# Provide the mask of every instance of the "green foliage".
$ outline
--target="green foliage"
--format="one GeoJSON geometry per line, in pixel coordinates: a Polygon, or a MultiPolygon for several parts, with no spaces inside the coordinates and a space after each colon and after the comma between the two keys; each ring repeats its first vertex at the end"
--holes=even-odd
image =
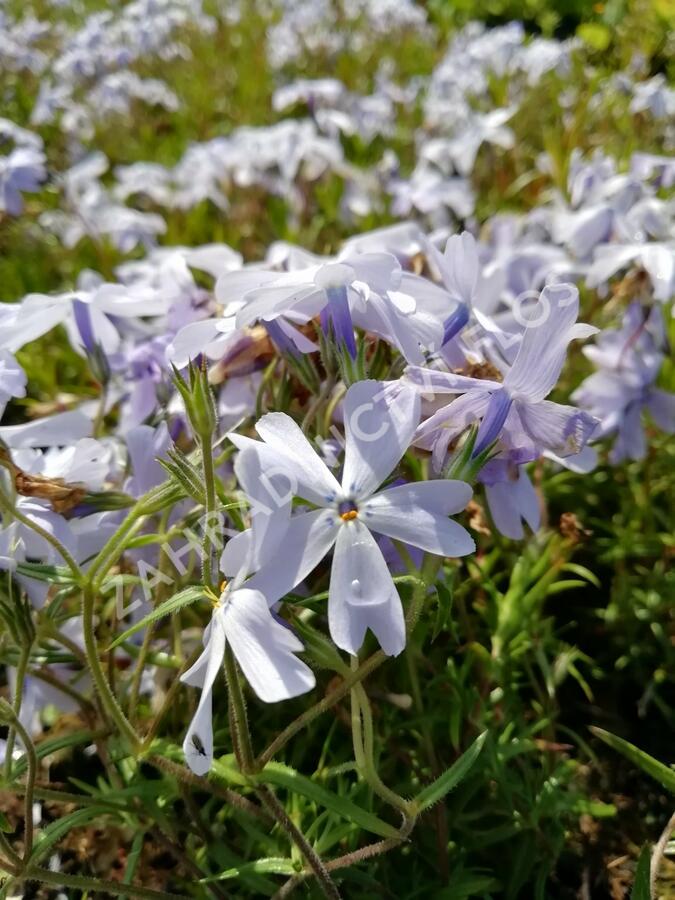
{"type": "Polygon", "coordinates": [[[651,900],[650,875],[650,855],[649,848],[645,847],[640,854],[636,871],[635,880],[631,894],[631,900],[651,900]]]}
{"type": "Polygon", "coordinates": [[[636,766],[663,785],[669,791],[675,795],[675,771],[627,741],[602,729],[596,727],[591,729],[595,736],[599,738],[615,750],[625,756],[636,766]]]}

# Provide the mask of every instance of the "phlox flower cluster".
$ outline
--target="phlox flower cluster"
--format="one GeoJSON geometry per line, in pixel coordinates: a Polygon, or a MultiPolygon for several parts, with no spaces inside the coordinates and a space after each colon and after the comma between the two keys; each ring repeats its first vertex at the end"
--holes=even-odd
{"type": "MultiPolygon", "coordinates": [[[[42,75],[29,126],[0,119],[0,222],[30,223],[32,237],[68,252],[81,245],[97,251],[101,270],[79,269],[68,284],[0,301],[0,480],[11,502],[0,527],[0,567],[39,610],[53,598],[35,566],[87,570],[125,520],[125,509],[180,470],[187,480],[161,524],[169,530],[194,520],[194,505],[221,513],[228,527],[211,543],[204,570],[175,568],[202,589],[204,633],[180,635],[195,659],[181,679],[201,692],[182,749],[195,773],[207,773],[214,759],[213,711],[219,671],[230,651],[255,694],[268,704],[310,692],[316,680],[302,653],[300,602],[327,590],[317,618],[335,648],[355,658],[368,640],[393,657],[406,647],[406,612],[395,574],[419,560],[460,560],[497,535],[517,541],[540,528],[545,497],[529,477],[533,468],[567,467],[581,478],[597,465],[644,458],[652,431],[675,432],[675,397],[659,382],[668,354],[667,323],[675,286],[674,162],[667,154],[635,152],[624,165],[603,152],[571,152],[566,180],[554,180],[555,159],[542,153],[531,175],[549,184],[537,207],[478,219],[475,173],[486,161],[515,151],[518,119],[536,88],[548,77],[565,87],[580,50],[577,40],[528,39],[519,23],[491,30],[472,22],[455,36],[432,73],[400,83],[385,60],[365,95],[332,78],[289,78],[289,66],[305,52],[337,53],[345,37],[335,26],[334,3],[271,3],[268,54],[275,81],[270,124],[242,125],[185,146],[172,166],[144,159],[117,166],[96,146],[96,129],[104,118],[127,118],[140,101],[173,115],[184,100],[167,82],[135,72],[138,61],[188,59],[190,34],[207,35],[223,23],[198,0],[134,0],[67,27],[2,13],[0,57],[11,72],[42,75]],[[169,242],[176,222],[204,207],[226,220],[242,198],[282,199],[293,227],[315,208],[316,192],[334,179],[341,186],[334,217],[349,237],[321,251],[276,240],[252,258],[220,240],[191,246],[169,242]],[[26,362],[44,340],[67,343],[90,382],[87,396],[60,385],[57,399],[39,397],[26,362]],[[403,113],[417,110],[409,166],[395,152],[403,113]],[[184,396],[197,383],[211,418],[197,417],[184,396]],[[349,145],[358,142],[379,157],[368,167],[354,163],[349,145]],[[596,371],[575,380],[566,362],[570,354],[596,371]],[[492,104],[492,80],[505,79],[504,103],[492,104]],[[41,136],[52,128],[61,138],[59,154],[41,136]],[[389,224],[366,231],[371,215],[389,224]],[[206,577],[218,560],[218,587],[206,577]],[[481,529],[465,511],[480,511],[481,529]]],[[[421,5],[354,0],[339,5],[356,35],[414,29],[421,40],[433,30],[421,5]]],[[[663,123],[665,151],[674,94],[660,78],[640,78],[636,70],[602,87],[627,113],[663,123]]],[[[160,566],[152,511],[118,567],[133,580],[160,566]]],[[[54,666],[48,701],[67,708],[68,690],[53,698],[70,674],[54,666]]],[[[223,18],[235,23],[241,10],[233,3],[223,18]]],[[[41,700],[33,684],[27,712],[41,700]]],[[[69,619],[77,645],[79,617],[69,619]]],[[[152,672],[138,690],[152,691],[152,672]]]]}

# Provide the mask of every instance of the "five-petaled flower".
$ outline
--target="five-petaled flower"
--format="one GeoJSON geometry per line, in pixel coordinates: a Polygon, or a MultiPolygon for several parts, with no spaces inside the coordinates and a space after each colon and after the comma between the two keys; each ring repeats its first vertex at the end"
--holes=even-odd
{"type": "MultiPolygon", "coordinates": [[[[442,556],[457,557],[471,553],[476,547],[467,530],[447,517],[464,509],[473,494],[469,485],[459,481],[425,481],[377,490],[393,471],[410,445],[420,414],[419,393],[406,384],[362,381],[349,388],[344,401],[345,457],[340,482],[320,458],[296,423],[285,413],[269,413],[256,424],[261,443],[235,434],[230,437],[239,448],[252,449],[258,454],[260,469],[284,473],[288,480],[289,492],[317,507],[290,517],[284,535],[275,552],[269,555],[252,581],[260,590],[280,596],[299,584],[334,546],[328,604],[329,629],[335,644],[351,654],[357,654],[370,627],[387,655],[397,655],[405,647],[405,625],[401,600],[373,532],[442,556]]],[[[224,572],[231,571],[240,558],[236,543],[249,540],[245,535],[231,540],[224,554],[224,572]]]]}

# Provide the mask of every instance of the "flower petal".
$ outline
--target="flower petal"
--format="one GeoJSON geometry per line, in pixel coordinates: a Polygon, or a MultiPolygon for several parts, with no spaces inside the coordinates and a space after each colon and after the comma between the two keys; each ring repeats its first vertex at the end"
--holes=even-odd
{"type": "Polygon", "coordinates": [[[404,379],[423,393],[435,394],[440,393],[461,394],[471,390],[488,391],[497,390],[502,387],[501,383],[491,380],[474,378],[417,366],[408,366],[404,373],[404,379]]]}
{"type": "Polygon", "coordinates": [[[460,480],[446,479],[439,479],[398,485],[377,493],[363,505],[363,509],[379,508],[383,502],[401,507],[420,507],[445,516],[459,513],[464,510],[471,499],[473,491],[470,485],[460,480]]]}
{"type": "Polygon", "coordinates": [[[234,471],[239,484],[251,502],[250,514],[251,518],[252,540],[249,546],[250,556],[246,564],[248,574],[258,570],[265,559],[270,557],[276,550],[288,525],[293,494],[289,488],[293,487],[284,469],[277,470],[262,459],[255,442],[251,442],[238,455],[234,465],[234,471]]]}
{"type": "MultiPolygon", "coordinates": [[[[535,403],[545,398],[555,385],[559,377],[566,354],[568,343],[577,336],[589,336],[588,325],[580,333],[574,331],[579,309],[579,296],[577,288],[570,284],[562,283],[544,287],[536,306],[527,311],[527,324],[514,364],[504,380],[504,386],[514,398],[521,397],[535,403]]],[[[521,309],[522,316],[526,311],[521,309]]]]}
{"type": "Polygon", "coordinates": [[[368,496],[386,479],[409,447],[420,417],[420,399],[418,393],[408,385],[386,383],[375,381],[362,381],[352,385],[347,392],[344,402],[344,420],[346,441],[345,460],[342,483],[343,491],[355,499],[368,496]]]}
{"type": "Polygon", "coordinates": [[[658,388],[652,388],[649,393],[646,405],[649,411],[659,428],[669,434],[675,432],[675,393],[671,393],[658,388]]]}
{"type": "Polygon", "coordinates": [[[361,522],[355,520],[340,527],[337,539],[330,581],[328,610],[330,633],[337,646],[353,655],[358,653],[369,627],[375,635],[386,655],[398,655],[405,647],[405,624],[402,605],[383,555],[369,531],[361,522]]]}
{"type": "Polygon", "coordinates": [[[507,479],[485,485],[486,496],[489,508],[495,525],[501,534],[514,540],[520,540],[524,537],[523,520],[529,525],[533,532],[537,531],[540,525],[541,514],[539,500],[532,484],[525,471],[521,468],[515,480],[507,479]]]}
{"type": "Polygon", "coordinates": [[[304,513],[292,517],[276,552],[273,556],[263,561],[263,567],[246,582],[247,587],[261,591],[271,605],[299,584],[319,563],[327,554],[335,541],[340,525],[340,520],[332,509],[322,509],[304,513]]]}
{"type": "Polygon", "coordinates": [[[289,473],[296,481],[298,495],[318,505],[323,505],[334,500],[340,492],[339,484],[298,426],[289,416],[283,413],[275,412],[264,415],[256,425],[256,430],[267,446],[273,449],[278,454],[278,464],[285,464],[289,473]]]}
{"type": "Polygon", "coordinates": [[[627,408],[618,429],[616,440],[610,452],[610,460],[614,466],[626,459],[641,460],[646,456],[647,448],[646,438],[641,420],[641,407],[639,403],[632,403],[627,408]]]}
{"type": "Polygon", "coordinates": [[[422,423],[418,428],[414,436],[415,444],[430,450],[429,436],[434,436],[442,430],[450,432],[450,440],[454,440],[460,433],[472,424],[480,420],[485,415],[491,395],[488,391],[472,390],[458,397],[440,409],[422,423]]]}
{"type": "Polygon", "coordinates": [[[190,359],[195,359],[203,353],[212,358],[220,357],[226,350],[227,344],[236,340],[240,336],[233,331],[229,334],[221,333],[218,327],[218,320],[209,319],[190,323],[180,329],[167,349],[167,357],[177,368],[181,369],[188,365],[190,359]]]}
{"type": "Polygon", "coordinates": [[[35,447],[63,446],[65,440],[72,442],[91,435],[93,428],[92,419],[79,408],[65,412],[56,414],[17,425],[0,427],[0,437],[11,449],[21,449],[35,447]]]}
{"type": "Polygon", "coordinates": [[[573,407],[546,401],[535,403],[515,403],[524,430],[540,449],[548,449],[562,457],[578,453],[585,445],[597,427],[597,419],[586,412],[573,407]]]}
{"type": "Polygon", "coordinates": [[[187,766],[198,775],[204,775],[209,771],[213,757],[212,692],[215,681],[222,666],[225,648],[225,634],[218,610],[212,620],[207,643],[204,651],[193,667],[182,675],[180,680],[191,685],[201,683],[202,691],[197,709],[188,729],[183,745],[187,766]]]}
{"type": "Polygon", "coordinates": [[[477,247],[474,237],[468,232],[464,232],[459,235],[453,235],[448,238],[443,257],[437,251],[434,257],[441,272],[446,287],[453,297],[470,307],[475,293],[479,273],[477,247]]]}
{"type": "Polygon", "coordinates": [[[372,530],[438,555],[456,557],[475,552],[475,543],[467,531],[457,523],[448,518],[446,510],[457,512],[465,507],[472,495],[471,487],[463,482],[438,480],[400,486],[380,493],[369,499],[362,509],[363,521],[372,530]]]}
{"type": "Polygon", "coordinates": [[[243,588],[233,592],[226,604],[224,612],[224,627],[226,635],[237,661],[249,683],[259,698],[270,703],[297,696],[311,690],[315,685],[314,672],[294,654],[303,649],[303,644],[292,631],[274,618],[269,608],[267,600],[259,591],[243,588]]]}

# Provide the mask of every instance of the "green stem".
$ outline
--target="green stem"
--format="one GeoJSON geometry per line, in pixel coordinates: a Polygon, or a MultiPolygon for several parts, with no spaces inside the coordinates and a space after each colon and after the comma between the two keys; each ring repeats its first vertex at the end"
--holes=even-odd
{"type": "Polygon", "coordinates": [[[252,746],[246,711],[246,707],[235,659],[228,643],[225,649],[225,671],[228,689],[228,698],[230,703],[231,721],[234,729],[233,740],[237,750],[238,762],[241,770],[246,774],[256,771],[256,764],[252,746]]]}
{"type": "Polygon", "coordinates": [[[307,434],[309,427],[316,417],[322,404],[330,395],[335,383],[332,377],[328,376],[324,382],[319,392],[310,403],[303,419],[301,426],[303,433],[307,434]]]}
{"type": "MultiPolygon", "coordinates": [[[[17,718],[19,717],[22,703],[24,683],[32,647],[32,642],[22,646],[16,670],[16,684],[12,707],[17,718]]],[[[11,781],[12,763],[16,731],[13,725],[10,725],[6,743],[4,770],[4,776],[5,782],[11,781]]]]}
{"type": "Polygon", "coordinates": [[[15,730],[24,746],[27,764],[27,772],[25,786],[24,815],[24,850],[23,861],[27,862],[32,852],[34,832],[33,806],[35,782],[37,774],[38,760],[33,741],[18,717],[7,703],[4,708],[8,711],[7,720],[15,730]]]}
{"type": "Polygon", "coordinates": [[[13,848],[4,833],[0,832],[0,848],[6,855],[12,864],[20,871],[23,867],[23,861],[13,848]]]}
{"type": "MultiPolygon", "coordinates": [[[[142,643],[132,677],[129,691],[128,716],[130,723],[134,721],[139,698],[143,674],[150,649],[154,628],[152,624],[146,628],[142,643]]],[[[171,560],[168,554],[160,552],[159,567],[160,576],[168,575],[167,568],[171,566],[171,560]]],[[[154,605],[155,609],[165,598],[165,583],[162,578],[158,585],[154,605]]],[[[163,515],[162,530],[166,530],[168,512],[163,515]]]]}
{"type": "MultiPolygon", "coordinates": [[[[238,670],[231,648],[226,644],[225,653],[225,671],[227,680],[233,743],[240,768],[244,774],[254,773],[256,769],[256,760],[253,752],[244,699],[238,670]]],[[[334,900],[340,900],[340,896],[321,859],[302,833],[289,817],[269,786],[263,784],[255,785],[255,791],[262,803],[300,851],[316,876],[326,896],[334,900]]]]}
{"type": "MultiPolygon", "coordinates": [[[[386,802],[402,812],[406,818],[415,818],[415,814],[412,804],[386,786],[382,781],[376,768],[374,758],[374,739],[371,713],[369,700],[361,683],[356,683],[352,689],[351,694],[351,708],[352,730],[355,756],[358,769],[373,791],[386,802]]],[[[352,657],[352,665],[353,671],[358,671],[358,657],[352,657]]]]}
{"type": "Polygon", "coordinates": [[[124,551],[124,546],[127,540],[141,525],[146,514],[140,508],[134,513],[137,508],[133,507],[128,517],[111,537],[107,543],[98,554],[88,572],[88,581],[94,585],[95,590],[99,590],[104,579],[113,564],[124,551]]]}
{"type": "Polygon", "coordinates": [[[148,504],[152,507],[161,491],[167,488],[171,482],[166,481],[161,485],[150,490],[140,497],[130,509],[125,519],[100,550],[88,571],[88,579],[97,586],[101,585],[96,581],[97,573],[102,570],[103,577],[120,554],[126,540],[135,528],[139,527],[140,521],[150,514],[148,504]]]}
{"type": "MultiPolygon", "coordinates": [[[[361,681],[376,669],[388,658],[382,650],[378,650],[348,675],[339,686],[289,724],[270,744],[260,755],[257,761],[257,768],[261,770],[282,749],[285,744],[317,717],[331,708],[352,690],[353,685],[361,681]]],[[[406,615],[406,633],[411,634],[422,610],[428,586],[425,581],[416,579],[416,586],[411,604],[406,615]]],[[[433,579],[442,562],[440,558],[429,556],[425,562],[423,573],[426,565],[429,577],[433,579]]]]}
{"type": "Polygon", "coordinates": [[[438,775],[438,762],[435,751],[431,731],[428,720],[425,715],[422,696],[415,658],[416,649],[411,641],[405,651],[406,660],[414,706],[418,716],[426,755],[434,778],[438,775]]]}
{"type": "Polygon", "coordinates": [[[245,797],[228,788],[223,787],[220,783],[195,774],[185,767],[162,756],[150,755],[144,759],[160,771],[175,777],[177,781],[195,788],[201,791],[223,799],[231,806],[236,808],[250,816],[263,821],[269,825],[271,820],[268,814],[261,808],[245,797]]]}
{"type": "MultiPolygon", "coordinates": [[[[336,858],[325,862],[326,870],[330,872],[349,867],[387,852],[398,847],[408,838],[414,827],[416,821],[404,818],[402,826],[397,836],[372,843],[336,858]]],[[[271,900],[282,900],[290,895],[296,887],[312,873],[310,869],[305,870],[293,876],[278,890],[271,900]]]]}
{"type": "Polygon", "coordinates": [[[92,585],[88,582],[83,587],[82,623],[87,661],[96,689],[107,714],[115,725],[119,733],[125,738],[132,748],[136,749],[140,745],[140,740],[132,726],[124,714],[110,687],[99,658],[95,633],[94,614],[95,597],[92,585]]]}
{"type": "Polygon", "coordinates": [[[261,770],[282,749],[285,744],[317,717],[331,708],[349,693],[354,684],[360,681],[381,665],[387,658],[383,651],[379,650],[366,660],[355,670],[345,677],[342,683],[309,709],[300,715],[283,730],[258,757],[256,768],[261,770]]]}
{"type": "Polygon", "coordinates": [[[133,724],[136,714],[136,710],[138,703],[143,674],[153,635],[153,625],[149,624],[146,629],[141,646],[137,662],[133,672],[129,689],[128,714],[129,721],[133,724]]]}
{"type": "MultiPolygon", "coordinates": [[[[33,794],[35,798],[61,804],[75,805],[81,807],[94,806],[98,808],[102,807],[108,809],[112,812],[128,812],[129,808],[124,804],[83,794],[72,793],[55,789],[40,787],[34,787],[33,794]]],[[[12,789],[19,795],[25,795],[25,787],[18,785],[12,789]]]]}
{"type": "Polygon", "coordinates": [[[344,384],[340,384],[327,404],[323,419],[321,431],[321,435],[324,436],[329,433],[332,422],[332,418],[336,408],[346,392],[346,388],[344,384]]]}
{"type": "Polygon", "coordinates": [[[332,900],[341,900],[339,892],[324,864],[320,857],[286,812],[283,806],[279,802],[272,790],[266,785],[261,785],[256,791],[260,797],[261,801],[290,839],[298,848],[316,877],[323,891],[324,895],[332,900]]]}
{"type": "Polygon", "coordinates": [[[203,542],[203,549],[202,570],[204,584],[213,590],[214,586],[212,575],[212,554],[214,547],[211,537],[212,522],[216,508],[216,494],[211,437],[211,433],[200,435],[202,455],[202,464],[205,487],[205,511],[206,515],[203,542]]]}

